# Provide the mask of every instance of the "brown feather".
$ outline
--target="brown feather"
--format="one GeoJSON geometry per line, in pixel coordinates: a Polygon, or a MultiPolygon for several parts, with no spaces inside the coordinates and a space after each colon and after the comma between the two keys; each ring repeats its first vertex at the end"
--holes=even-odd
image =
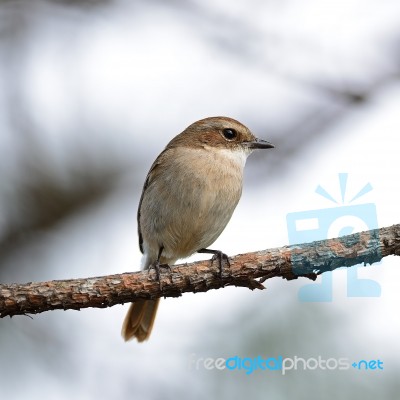
{"type": "Polygon", "coordinates": [[[140,343],[148,339],[151,333],[160,299],[154,300],[140,300],[131,304],[124,321],[121,333],[125,341],[126,341],[136,338],[140,343]]]}

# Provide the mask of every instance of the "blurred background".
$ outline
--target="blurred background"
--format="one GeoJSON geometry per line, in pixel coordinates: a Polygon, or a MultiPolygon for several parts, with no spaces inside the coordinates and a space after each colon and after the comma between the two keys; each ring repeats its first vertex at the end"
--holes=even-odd
{"type": "MultiPolygon", "coordinates": [[[[398,223],[400,104],[400,2],[393,0],[290,0],[138,1],[114,0],[66,1],[0,1],[0,282],[9,283],[95,276],[137,270],[140,263],[136,219],[137,206],[147,170],[168,141],[192,122],[208,116],[225,115],[240,120],[258,136],[275,143],[276,149],[252,154],[247,163],[243,196],[234,216],[214,247],[230,255],[288,244],[287,213],[342,206],[369,182],[374,189],[351,204],[375,203],[379,227],[398,223]],[[342,200],[337,174],[348,173],[347,192],[342,200]],[[337,201],[337,205],[314,192],[319,184],[337,201]]],[[[348,297],[347,274],[343,269],[333,272],[332,302],[300,302],[299,291],[308,282],[303,279],[288,282],[278,279],[266,281],[266,291],[231,288],[162,301],[151,340],[143,344],[124,343],[119,332],[128,306],[65,312],[55,311],[29,317],[21,316],[0,320],[0,399],[70,399],[160,399],[241,398],[270,399],[397,398],[399,389],[399,261],[390,256],[377,266],[357,269],[358,276],[376,281],[382,290],[379,297],[348,297]],[[383,360],[384,370],[326,370],[290,371],[284,376],[278,371],[253,371],[208,370],[192,360],[235,357],[346,358],[350,360],[383,360]]]]}

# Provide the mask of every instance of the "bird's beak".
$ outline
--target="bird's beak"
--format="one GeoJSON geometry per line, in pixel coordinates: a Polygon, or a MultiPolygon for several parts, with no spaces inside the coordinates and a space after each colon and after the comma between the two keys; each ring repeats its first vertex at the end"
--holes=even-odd
{"type": "Polygon", "coordinates": [[[271,143],[265,140],[256,138],[254,141],[250,142],[247,144],[250,149],[263,149],[274,148],[275,146],[271,143]]]}

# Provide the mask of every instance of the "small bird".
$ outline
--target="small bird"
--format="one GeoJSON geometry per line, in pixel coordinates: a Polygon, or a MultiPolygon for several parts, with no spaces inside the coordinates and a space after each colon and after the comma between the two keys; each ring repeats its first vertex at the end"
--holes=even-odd
{"type": "MultiPolygon", "coordinates": [[[[142,263],[143,270],[154,267],[159,275],[159,266],[163,264],[173,265],[178,259],[186,258],[195,253],[214,253],[213,259],[218,258],[222,269],[222,258],[228,260],[227,256],[220,251],[207,249],[220,235],[228,223],[241,196],[244,166],[248,155],[255,149],[266,149],[274,147],[270,142],[256,138],[247,127],[235,120],[227,117],[210,117],[195,122],[171,140],[152,165],[145,181],[139,204],[137,217],[140,250],[143,254],[142,263]]],[[[154,322],[159,300],[142,300],[132,303],[123,323],[122,335],[126,342],[134,337],[141,343],[149,338],[154,322]]]]}

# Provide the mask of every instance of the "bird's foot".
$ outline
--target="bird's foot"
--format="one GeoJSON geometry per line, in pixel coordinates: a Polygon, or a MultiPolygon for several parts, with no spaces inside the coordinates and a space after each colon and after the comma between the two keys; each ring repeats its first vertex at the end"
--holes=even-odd
{"type": "Polygon", "coordinates": [[[211,259],[211,265],[213,265],[214,261],[218,261],[219,272],[219,276],[222,281],[222,277],[224,264],[225,262],[229,268],[230,266],[229,257],[224,253],[222,251],[209,249],[200,249],[197,253],[202,253],[213,254],[212,258],[211,259]]]}
{"type": "Polygon", "coordinates": [[[161,264],[159,260],[157,260],[157,261],[152,264],[151,264],[150,268],[154,268],[154,269],[156,273],[156,278],[159,284],[160,291],[164,290],[163,289],[161,279],[161,269],[167,269],[170,273],[171,271],[171,267],[167,264],[161,264]]]}

